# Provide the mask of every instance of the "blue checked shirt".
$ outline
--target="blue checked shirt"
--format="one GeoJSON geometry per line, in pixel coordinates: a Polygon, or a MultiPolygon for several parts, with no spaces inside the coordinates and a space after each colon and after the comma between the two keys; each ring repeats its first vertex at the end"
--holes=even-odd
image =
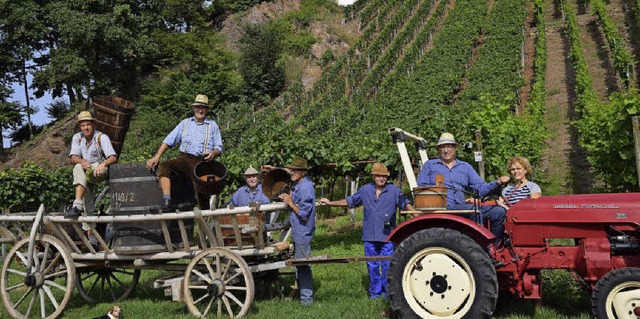
{"type": "Polygon", "coordinates": [[[270,203],[270,200],[264,194],[262,190],[262,185],[258,184],[255,190],[251,191],[247,185],[243,186],[236,191],[231,198],[230,203],[237,207],[248,206],[250,202],[258,202],[264,204],[270,203]]]}
{"type": "Polygon", "coordinates": [[[389,183],[386,184],[378,197],[376,197],[376,188],[375,183],[370,183],[363,186],[354,194],[346,198],[349,208],[353,208],[364,205],[364,215],[362,237],[362,241],[377,241],[384,242],[391,231],[391,228],[385,229],[385,222],[389,222],[391,225],[395,225],[396,217],[396,208],[403,208],[410,203],[399,188],[389,183]]]}
{"type": "Polygon", "coordinates": [[[293,203],[299,207],[299,213],[300,217],[293,211],[290,212],[291,233],[292,238],[295,243],[303,244],[308,243],[312,240],[315,230],[315,202],[316,200],[314,184],[306,175],[297,184],[293,185],[291,193],[293,203]]]}
{"type": "Polygon", "coordinates": [[[186,153],[196,156],[201,156],[205,153],[208,153],[217,148],[222,153],[222,140],[219,128],[215,121],[207,118],[201,123],[197,123],[194,117],[190,117],[183,120],[171,131],[162,142],[172,147],[180,143],[179,152],[186,153]],[[207,142],[206,148],[205,141],[207,142]]]}
{"type": "Polygon", "coordinates": [[[439,158],[427,161],[423,166],[419,174],[417,181],[419,186],[431,186],[435,185],[436,174],[442,174],[444,177],[444,184],[449,189],[447,195],[447,207],[459,204],[465,204],[465,194],[462,190],[469,190],[478,191],[480,196],[484,196],[492,190],[498,185],[496,181],[489,183],[485,183],[469,163],[456,159],[454,165],[450,170],[439,158]]]}

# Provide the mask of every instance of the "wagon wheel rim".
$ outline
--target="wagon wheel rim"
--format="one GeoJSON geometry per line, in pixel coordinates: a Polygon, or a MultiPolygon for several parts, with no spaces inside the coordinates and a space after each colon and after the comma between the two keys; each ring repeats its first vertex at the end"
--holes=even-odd
{"type": "Polygon", "coordinates": [[[403,295],[413,310],[423,318],[458,318],[468,312],[475,297],[476,283],[470,266],[461,256],[451,250],[440,247],[430,247],[423,250],[413,256],[406,265],[403,272],[403,295]]]}
{"type": "Polygon", "coordinates": [[[607,296],[606,301],[606,310],[608,318],[616,318],[620,319],[625,318],[632,318],[634,319],[640,317],[640,281],[628,281],[614,287],[607,296]]]}
{"type": "Polygon", "coordinates": [[[183,290],[185,294],[185,301],[191,313],[197,317],[216,316],[228,316],[232,318],[242,318],[247,314],[253,302],[255,289],[252,274],[245,260],[234,252],[221,248],[212,248],[197,255],[189,264],[185,272],[185,277],[183,283],[183,290]]]}
{"type": "Polygon", "coordinates": [[[7,255],[0,276],[0,291],[5,308],[13,318],[57,318],[63,312],[71,297],[75,283],[75,267],[69,253],[63,244],[56,238],[46,235],[37,235],[32,256],[33,267],[31,271],[27,271],[27,266],[29,239],[26,238],[16,243],[7,255]]]}
{"type": "Polygon", "coordinates": [[[112,268],[92,268],[88,269],[78,270],[77,286],[78,292],[83,299],[89,303],[116,302],[126,299],[135,289],[138,283],[141,271],[138,269],[112,268]]]}

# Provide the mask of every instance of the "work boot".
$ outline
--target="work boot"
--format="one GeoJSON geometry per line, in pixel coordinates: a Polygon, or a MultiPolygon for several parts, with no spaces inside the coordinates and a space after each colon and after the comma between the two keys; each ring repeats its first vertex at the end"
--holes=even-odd
{"type": "Polygon", "coordinates": [[[164,204],[162,205],[160,210],[165,213],[168,213],[175,212],[177,208],[175,204],[172,200],[173,199],[164,199],[164,204]]]}
{"type": "Polygon", "coordinates": [[[83,210],[75,206],[74,206],[70,209],[66,211],[65,210],[64,217],[66,218],[73,219],[77,219],[83,212],[83,210]]]}

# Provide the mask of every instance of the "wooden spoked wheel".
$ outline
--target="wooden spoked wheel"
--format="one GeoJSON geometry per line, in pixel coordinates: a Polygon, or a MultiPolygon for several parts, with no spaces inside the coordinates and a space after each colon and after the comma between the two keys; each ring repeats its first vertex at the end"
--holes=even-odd
{"type": "Polygon", "coordinates": [[[244,259],[235,253],[223,248],[212,248],[199,253],[189,264],[185,272],[185,277],[183,283],[184,298],[189,310],[193,315],[203,318],[209,316],[241,318],[247,314],[253,302],[255,289],[252,275],[248,266],[244,259]]]}
{"type": "Polygon", "coordinates": [[[51,235],[36,235],[32,253],[32,269],[27,269],[29,254],[29,239],[25,238],[16,243],[6,257],[0,276],[0,290],[4,306],[11,316],[15,318],[55,318],[59,317],[68,303],[75,285],[75,268],[69,253],[60,241],[51,235]]]}
{"type": "Polygon", "coordinates": [[[91,303],[114,302],[121,301],[128,297],[135,289],[138,283],[141,271],[137,269],[111,268],[93,268],[89,269],[78,269],[77,288],[80,295],[84,300],[91,303]]]}

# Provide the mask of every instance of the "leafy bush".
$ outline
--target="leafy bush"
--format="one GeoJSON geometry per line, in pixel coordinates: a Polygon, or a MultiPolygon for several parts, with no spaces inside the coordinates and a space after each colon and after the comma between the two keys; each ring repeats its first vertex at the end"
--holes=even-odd
{"type": "Polygon", "coordinates": [[[54,171],[49,171],[33,163],[26,163],[19,169],[8,169],[0,172],[0,210],[7,212],[36,211],[42,202],[48,211],[56,210],[63,206],[71,203],[74,195],[74,189],[72,185],[72,167],[64,167],[54,171]]]}

